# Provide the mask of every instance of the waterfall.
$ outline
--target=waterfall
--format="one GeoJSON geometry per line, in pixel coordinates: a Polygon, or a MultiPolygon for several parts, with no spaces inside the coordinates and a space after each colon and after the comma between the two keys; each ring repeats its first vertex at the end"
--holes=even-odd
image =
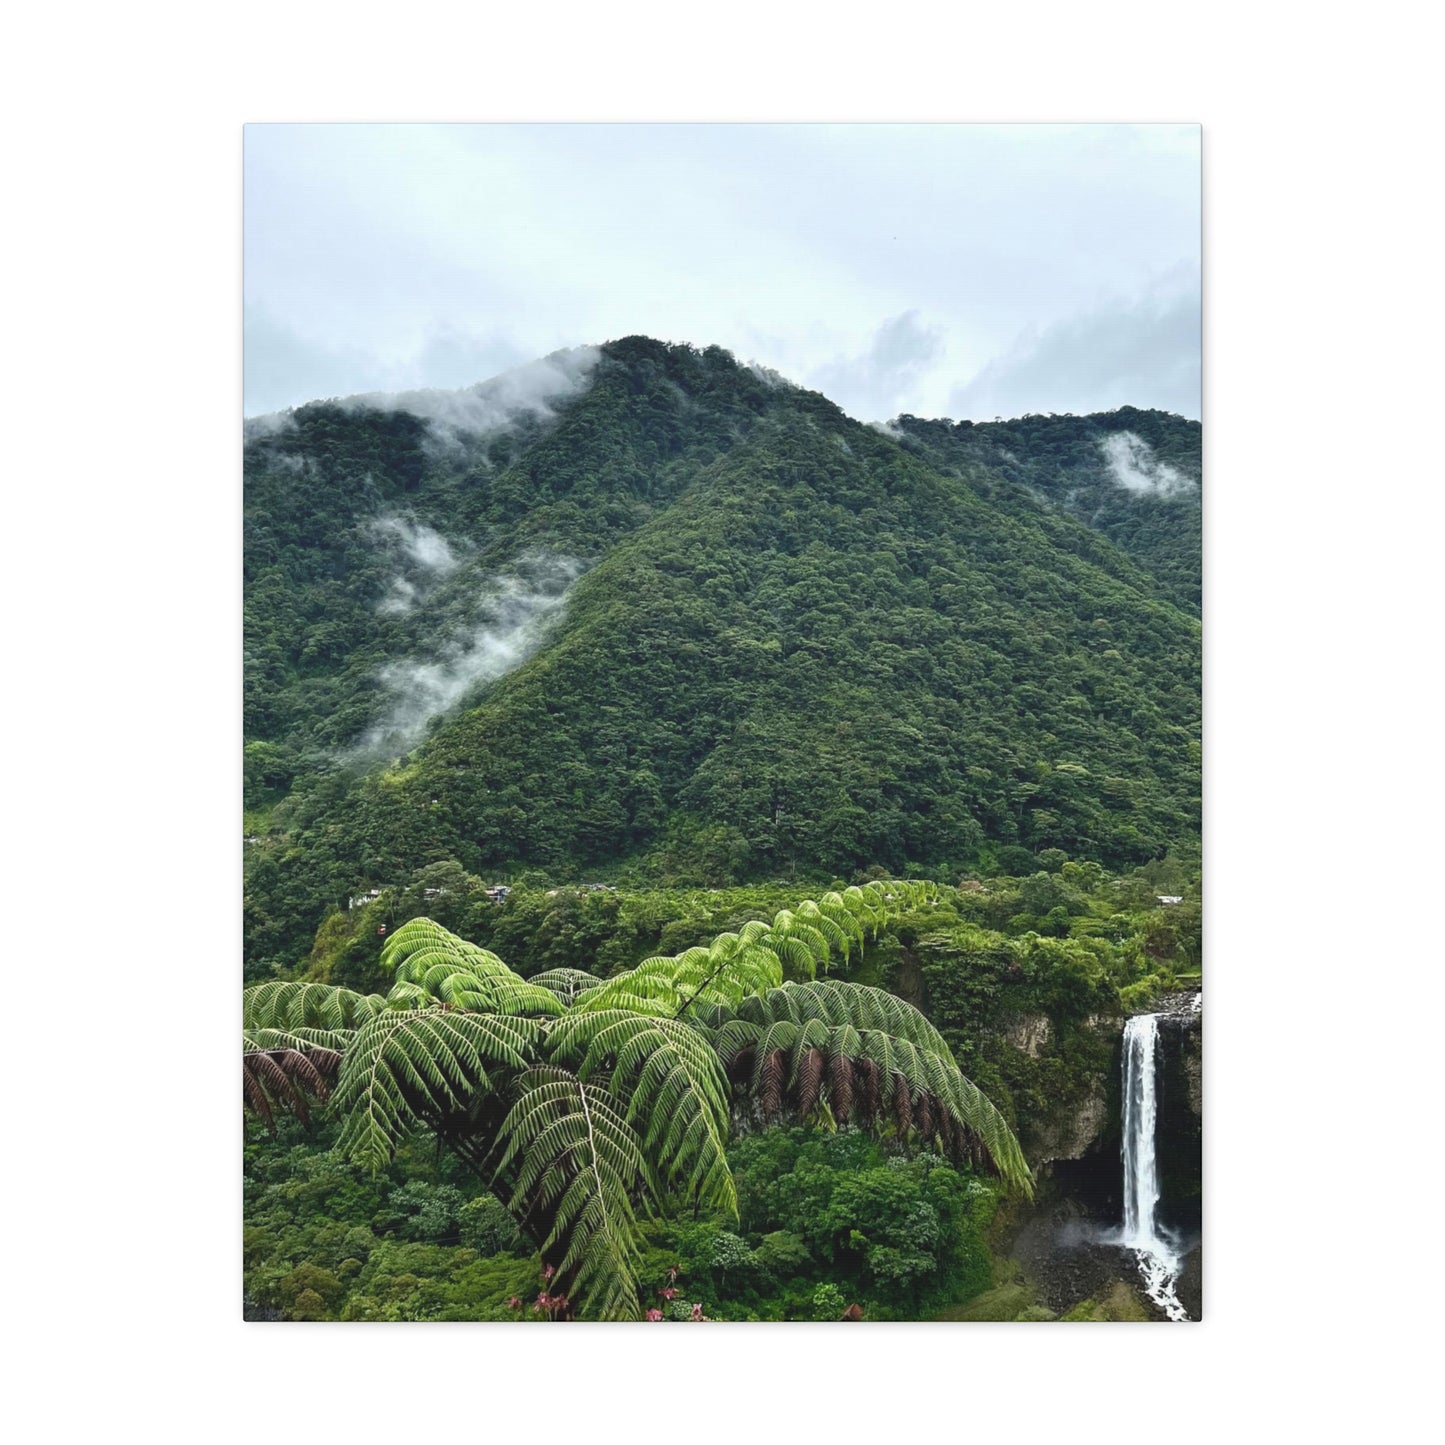
{"type": "Polygon", "coordinates": [[[1171,1321],[1186,1321],[1189,1317],[1175,1292],[1181,1261],[1174,1245],[1160,1233],[1155,1219],[1159,1196],[1156,1149],[1157,1109],[1158,1015],[1142,1015],[1127,1019],[1123,1039],[1123,1170],[1124,1214],[1121,1244],[1135,1252],[1147,1295],[1162,1309],[1171,1321]]]}

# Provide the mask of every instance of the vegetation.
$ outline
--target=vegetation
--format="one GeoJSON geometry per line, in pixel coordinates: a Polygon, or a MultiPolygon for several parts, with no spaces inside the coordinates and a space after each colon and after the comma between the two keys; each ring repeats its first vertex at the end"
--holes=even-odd
{"type": "MultiPolygon", "coordinates": [[[[898,1130],[881,1112],[864,1128],[856,1075],[847,1123],[832,1116],[828,1070],[810,1116],[791,1081],[771,1125],[754,1065],[726,1070],[729,1099],[725,1152],[738,1207],[667,1191],[635,1211],[637,1309],[690,1319],[697,1304],[707,1319],[809,1319],[857,1305],[868,1319],[925,1318],[977,1297],[980,1318],[1017,1318],[1032,1302],[994,1249],[998,1178],[898,1130]]],[[[1050,856],[1047,872],[903,894],[883,926],[844,954],[831,946],[821,979],[795,949],[788,992],[849,984],[890,988],[932,1018],[949,1052],[1026,1147],[1112,1073],[1111,1031],[1093,1029],[1090,1018],[1117,1016],[1130,989],[1157,992],[1198,969],[1198,865],[1172,858],[1121,878],[1050,856]],[[1033,1054],[1018,1045],[1017,1023],[1044,1016],[1051,1029],[1033,1054]],[[1157,893],[1183,894],[1181,904],[1160,905],[1157,893]]],[[[254,1315],[298,1319],[550,1319],[535,1298],[582,1298],[542,1277],[560,1256],[542,1250],[545,1216],[519,1220],[503,1203],[515,1194],[515,1167],[493,1174],[502,1150],[477,1168],[478,1149],[426,1147],[437,1136],[425,1123],[368,1154],[343,1133],[352,1114],[297,1090],[311,1128],[272,1107],[274,1137],[256,1112],[246,1151],[247,1292],[254,1315]],[[338,1282],[305,1298],[323,1269],[338,1282]]],[[[415,1000],[410,928],[428,907],[480,946],[518,960],[510,989],[547,988],[539,1013],[506,1016],[550,1029],[602,979],[628,980],[660,948],[678,956],[782,909],[782,887],[630,892],[520,885],[504,903],[487,903],[481,883],[454,866],[425,869],[415,885],[333,918],[317,973],[330,971],[330,985],[280,980],[249,991],[251,1023],[288,1000],[291,1020],[354,1022],[415,1000]],[[371,991],[389,976],[392,1000],[371,991]]],[[[484,1115],[491,1128],[520,1073],[483,1060],[494,1091],[484,1115]]],[[[459,974],[433,981],[453,997],[427,1007],[454,1018],[459,974]]],[[[706,1011],[690,1010],[705,1038],[718,1036],[706,1011]]]]}
{"type": "MultiPolygon", "coordinates": [[[[1201,609],[1202,535],[1200,425],[1174,415],[1125,407],[1113,412],[1087,416],[1033,415],[988,423],[933,421],[903,415],[892,425],[901,442],[943,469],[991,486],[1016,508],[1034,507],[1046,528],[1052,515],[1060,512],[1102,534],[1149,575],[1156,593],[1197,616],[1201,609]],[[1181,481],[1175,488],[1132,491],[1121,487],[1107,462],[1103,444],[1124,433],[1143,441],[1153,459],[1176,472],[1181,481]]],[[[1053,533],[1062,546],[1078,546],[1078,532],[1057,526],[1053,533]]]]}
{"type": "Polygon", "coordinates": [[[813,976],[818,968],[857,949],[904,905],[926,901],[928,885],[888,883],[832,893],[670,957],[654,957],[603,982],[549,973],[527,982],[489,952],[420,917],[405,924],[387,942],[382,958],[397,980],[385,998],[324,984],[272,982],[247,990],[242,1074],[248,1106],[269,1125],[281,1108],[308,1117],[308,1096],[326,1099],[342,1124],[337,1148],[373,1171],[387,1166],[403,1141],[422,1128],[480,1170],[492,1165],[509,1186],[509,1208],[539,1244],[558,1311],[580,1308],[605,1319],[639,1316],[640,1214],[686,1205],[738,1217],[738,1197],[725,1148],[734,1114],[767,1125],[783,1115],[881,1131],[997,1173],[1010,1188],[1029,1191],[1032,1177],[1010,1130],[986,1097],[960,1073],[944,1040],[917,1010],[880,989],[813,976]],[[784,981],[784,966],[807,981],[784,981]]]}

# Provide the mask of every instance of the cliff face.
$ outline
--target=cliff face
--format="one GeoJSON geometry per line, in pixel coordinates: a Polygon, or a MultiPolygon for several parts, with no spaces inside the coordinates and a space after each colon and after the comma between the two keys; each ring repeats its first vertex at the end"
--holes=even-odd
{"type": "Polygon", "coordinates": [[[1191,1236],[1202,1228],[1202,1012],[1167,1013],[1160,1021],[1160,1056],[1157,1081],[1159,1110],[1157,1140],[1161,1197],[1158,1216],[1165,1227],[1191,1236]]]}
{"type": "Polygon", "coordinates": [[[1007,1044],[1033,1062],[1030,1071],[1038,1076],[1041,1085],[1025,1094],[1019,1120],[1021,1142],[1035,1171],[1046,1170],[1057,1162],[1080,1160],[1092,1151],[1107,1132],[1111,1113],[1110,1080],[1112,1058],[1116,1053],[1111,1039],[1118,1020],[1091,1017],[1072,1029],[1060,1027],[1045,1014],[1026,1014],[1015,1020],[1003,1034],[1007,1044]]]}

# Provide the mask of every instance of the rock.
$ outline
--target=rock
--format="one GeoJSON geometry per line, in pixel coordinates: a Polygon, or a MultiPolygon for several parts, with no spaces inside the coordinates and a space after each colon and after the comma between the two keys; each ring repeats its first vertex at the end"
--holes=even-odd
{"type": "Polygon", "coordinates": [[[1203,1272],[1201,1243],[1187,1254],[1176,1287],[1176,1294],[1194,1322],[1203,1319],[1203,1272]]]}
{"type": "Polygon", "coordinates": [[[1052,1027],[1049,1017],[1042,1012],[1020,1015],[1004,1032],[1004,1037],[1007,1042],[1032,1058],[1038,1058],[1051,1037],[1052,1027]]]}
{"type": "Polygon", "coordinates": [[[1059,1160],[1080,1160],[1100,1138],[1108,1123],[1107,1101],[1102,1091],[1090,1094],[1066,1113],[1061,1113],[1039,1123],[1035,1128],[1029,1141],[1029,1153],[1034,1163],[1040,1166],[1059,1160]]]}
{"type": "Polygon", "coordinates": [[[1202,1118],[1202,1029],[1192,1029],[1186,1042],[1182,1061],[1186,1079],[1188,1099],[1191,1112],[1197,1117],[1202,1118]]]}

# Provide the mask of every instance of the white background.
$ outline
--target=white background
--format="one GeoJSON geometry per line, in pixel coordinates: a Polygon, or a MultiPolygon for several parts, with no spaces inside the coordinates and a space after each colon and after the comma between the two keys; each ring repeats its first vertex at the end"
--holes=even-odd
{"type": "Polygon", "coordinates": [[[735,3],[725,6],[554,4],[527,12],[416,0],[414,4],[69,5],[11,16],[6,67],[5,707],[6,891],[4,1298],[16,1438],[70,1441],[102,1431],[169,1441],[364,1429],[367,1437],[630,1438],[997,1432],[1059,1440],[1413,1437],[1435,1357],[1424,1348],[1437,1316],[1439,837],[1439,163],[1430,140],[1423,8],[1389,1],[1348,12],[1310,5],[1017,4],[1007,7],[735,3]],[[267,1329],[240,1324],[238,1102],[231,1047],[239,953],[239,160],[245,120],[1174,120],[1205,124],[1208,978],[1206,1323],[1196,1328],[1025,1332],[985,1326],[535,1332],[456,1326],[267,1329]]]}

